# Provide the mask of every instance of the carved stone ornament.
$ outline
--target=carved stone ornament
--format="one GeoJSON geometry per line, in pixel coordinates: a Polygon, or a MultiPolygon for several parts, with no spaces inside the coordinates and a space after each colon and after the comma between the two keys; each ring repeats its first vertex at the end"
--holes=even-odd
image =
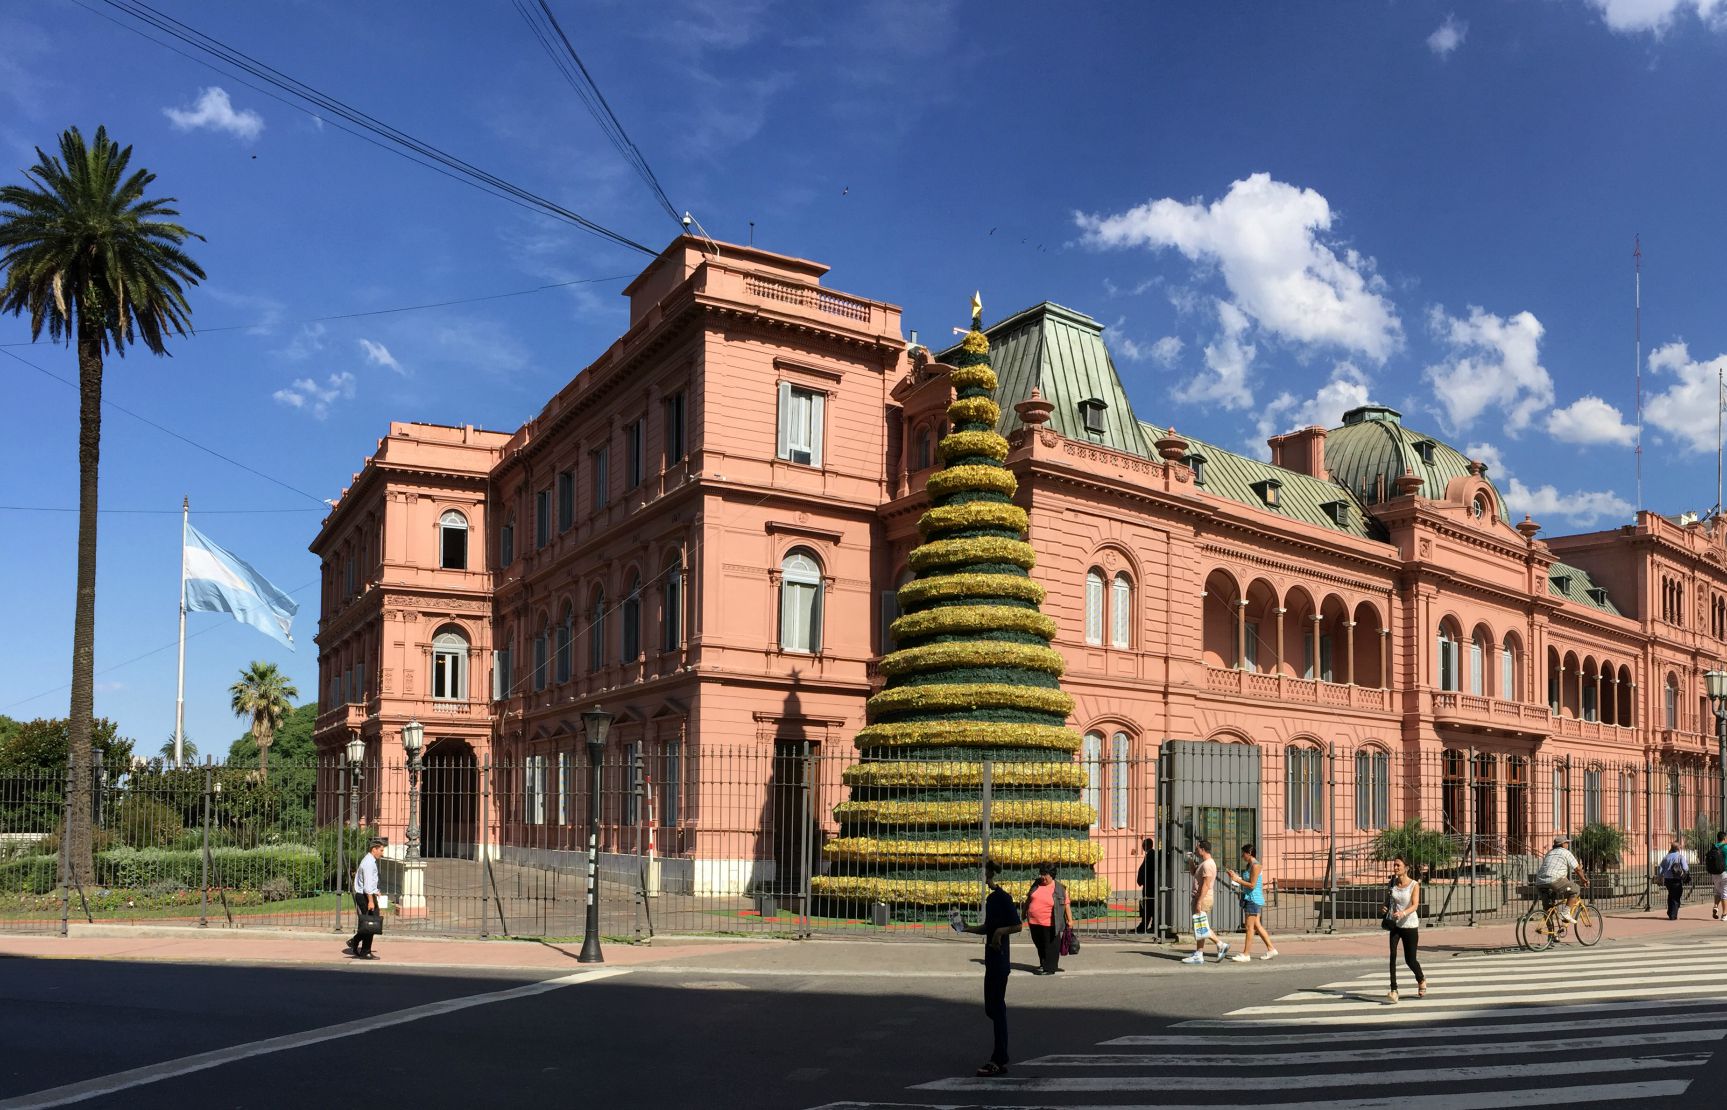
{"type": "Polygon", "coordinates": [[[1060,437],[1058,433],[1052,430],[1040,430],[1038,436],[1040,444],[1045,447],[1054,448],[1060,441],[1060,437]]]}
{"type": "Polygon", "coordinates": [[[1425,559],[1430,558],[1432,553],[1432,541],[1426,537],[1419,540],[1419,554],[1420,558],[1425,559]]]}
{"type": "Polygon", "coordinates": [[[1102,556],[1102,560],[1106,568],[1113,571],[1117,568],[1120,562],[1120,558],[1117,552],[1112,549],[1106,549],[1102,556]]]}

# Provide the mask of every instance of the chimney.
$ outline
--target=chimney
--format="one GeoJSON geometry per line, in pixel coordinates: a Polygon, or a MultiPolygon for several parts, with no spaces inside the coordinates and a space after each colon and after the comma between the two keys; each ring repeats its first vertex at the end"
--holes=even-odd
{"type": "Polygon", "coordinates": [[[1272,464],[1317,478],[1324,479],[1329,477],[1325,464],[1324,449],[1327,431],[1318,425],[1309,427],[1271,438],[1268,442],[1272,453],[1272,464]]]}

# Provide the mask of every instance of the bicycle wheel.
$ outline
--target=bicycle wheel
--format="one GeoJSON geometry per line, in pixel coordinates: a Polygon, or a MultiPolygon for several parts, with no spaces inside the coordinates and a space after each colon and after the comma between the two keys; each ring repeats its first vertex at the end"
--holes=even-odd
{"type": "Polygon", "coordinates": [[[1554,916],[1542,912],[1538,907],[1530,910],[1522,921],[1526,947],[1531,951],[1538,952],[1547,950],[1554,942],[1554,916]]]}
{"type": "Polygon", "coordinates": [[[1604,934],[1604,918],[1592,903],[1586,902],[1581,905],[1576,916],[1576,921],[1571,928],[1578,943],[1586,947],[1595,945],[1604,934]]]}

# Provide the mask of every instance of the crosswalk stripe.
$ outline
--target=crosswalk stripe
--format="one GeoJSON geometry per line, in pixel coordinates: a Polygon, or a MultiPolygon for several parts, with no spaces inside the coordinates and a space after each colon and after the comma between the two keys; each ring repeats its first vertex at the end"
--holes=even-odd
{"type": "MultiPolygon", "coordinates": [[[[1674,1001],[1634,1001],[1616,1002],[1611,1007],[1581,1003],[1545,1006],[1495,1006],[1486,1003],[1449,1007],[1442,1003],[1436,1005],[1430,1000],[1420,1000],[1406,1006],[1390,1007],[1382,1005],[1367,1006],[1357,1003],[1348,1008],[1361,1012],[1339,1014],[1323,1017],[1324,1023],[1333,1025],[1416,1024],[1458,1019],[1469,1020],[1495,1011],[1504,1016],[1544,1017],[1588,1013],[1599,1014],[1605,1021],[1610,1013],[1673,1008],[1674,1001]]],[[[1228,1016],[1218,1019],[1195,1019],[1179,1023],[1178,1028],[1235,1028],[1255,1026],[1311,1025],[1322,1019],[1292,1011],[1279,1011],[1283,1016],[1228,1016]]]]}
{"type": "MultiPolygon", "coordinates": [[[[1370,994],[1351,1001],[1278,1003],[1242,1008],[1232,1012],[1231,1016],[1253,1017],[1273,1014],[1304,1015],[1359,1011],[1362,1001],[1379,1002],[1377,994],[1370,994]]],[[[1616,999],[1633,999],[1647,996],[1652,991],[1650,986],[1591,990],[1570,989],[1538,990],[1524,996],[1542,1000],[1555,995],[1579,1002],[1606,1002],[1616,999]]],[[[1437,1008],[1464,1009],[1502,1008],[1514,1012],[1524,1008],[1518,1002],[1499,998],[1446,1000],[1411,1000],[1419,1008],[1423,1004],[1437,1008]]],[[[1696,985],[1664,985],[1658,988],[1664,996],[1711,996],[1727,1001],[1727,984],[1711,983],[1696,985]]]]}
{"type": "MultiPolygon", "coordinates": [[[[1539,999],[1552,995],[1588,997],[1579,991],[1580,981],[1531,984],[1528,979],[1482,982],[1430,973],[1428,978],[1430,993],[1442,986],[1447,997],[1463,994],[1489,994],[1516,999],[1539,999]]],[[[1383,992],[1388,984],[1387,977],[1381,976],[1365,983],[1335,984],[1300,990],[1281,996],[1268,1005],[1319,1001],[1316,996],[1383,992]]],[[[1635,988],[1642,994],[1666,989],[1653,983],[1646,973],[1635,976],[1591,976],[1586,979],[1591,992],[1635,988]]],[[[1712,986],[1727,992],[1727,970],[1711,974],[1686,974],[1683,985],[1700,988],[1712,986]]],[[[1411,978],[1400,968],[1399,980],[1411,978]]]]}
{"type": "MultiPolygon", "coordinates": [[[[1268,1102],[1260,1099],[1255,1104],[1275,1110],[1497,1110],[1501,1108],[1539,1107],[1599,1102],[1638,1102],[1679,1096],[1687,1090],[1689,1080],[1664,1080],[1641,1082],[1422,1095],[1398,1094],[1358,1099],[1331,1099],[1295,1102],[1268,1102]]],[[[986,1103],[946,1104],[867,1102],[833,1102],[811,1110],[1220,1110],[1221,1104],[1075,1104],[1063,1102],[1060,1107],[991,1101],[986,1103]]]]}
{"type": "MultiPolygon", "coordinates": [[[[1449,980],[1476,982],[1528,982],[1534,969],[1526,966],[1521,969],[1497,963],[1491,964],[1455,961],[1424,960],[1430,968],[1442,972],[1449,980]]],[[[1657,970],[1666,970],[1670,964],[1644,959],[1606,964],[1585,964],[1542,960],[1538,974],[1545,976],[1559,975],[1620,977],[1638,975],[1646,976],[1657,970]]],[[[1376,972],[1367,973],[1338,982],[1345,985],[1383,981],[1385,975],[1383,967],[1376,972]]],[[[1713,973],[1718,969],[1705,967],[1703,974],[1713,973]]],[[[1541,958],[1531,957],[1531,962],[1541,958]]]]}
{"type": "MultiPolygon", "coordinates": [[[[1184,1067],[1197,1066],[1266,1067],[1290,1065],[1408,1061],[1408,1047],[1376,1047],[1323,1052],[1255,1053],[1131,1054],[1052,1054],[1022,1062],[1027,1066],[1184,1067]]],[[[1500,1055],[1538,1055],[1684,1043],[1716,1041],[1727,1035],[1727,1030],[1702,1029],[1560,1039],[1528,1040],[1468,1045],[1466,1051],[1472,1057],[1500,1055]]]]}
{"type": "MultiPolygon", "coordinates": [[[[1398,1028],[1375,1030],[1373,1036],[1377,1041],[1396,1040],[1464,1039],[1470,1037],[1602,1029],[1600,1017],[1564,1021],[1476,1024],[1421,1028],[1398,1028]]],[[[1178,1028],[1223,1027],[1246,1027],[1253,1045],[1336,1043],[1337,1033],[1278,1034],[1261,1031],[1271,1023],[1207,1020],[1185,1021],[1178,1028]]],[[[1100,1042],[1100,1047],[1216,1047],[1220,1043],[1217,1034],[1160,1034],[1124,1036],[1100,1042]]],[[[1654,1015],[1652,1019],[1666,1026],[1685,1024],[1715,1024],[1727,1018],[1727,1007],[1711,1006],[1701,1009],[1688,1009],[1682,1013],[1654,1015]]],[[[1684,1003],[1670,1003],[1663,1006],[1684,1006],[1684,1003]]]]}
{"type": "MultiPolygon", "coordinates": [[[[1129,1076],[946,1078],[912,1086],[912,1090],[957,1091],[1007,1091],[1040,1093],[1166,1091],[1212,1091],[1224,1083],[1233,1091],[1280,1091],[1301,1087],[1387,1086],[1534,1078],[1527,1064],[1518,1064],[1394,1070],[1353,1073],[1325,1073],[1303,1076],[1229,1076],[1222,1082],[1217,1074],[1190,1076],[1129,1076]]],[[[1605,1072],[1623,1072],[1700,1066],[1709,1059],[1709,1053],[1678,1053],[1658,1056],[1569,1061],[1564,1066],[1567,1077],[1605,1072]]]]}

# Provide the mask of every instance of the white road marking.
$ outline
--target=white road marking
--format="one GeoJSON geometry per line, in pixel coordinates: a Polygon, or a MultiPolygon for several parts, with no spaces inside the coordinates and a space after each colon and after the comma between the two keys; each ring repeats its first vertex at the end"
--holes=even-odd
{"type": "MultiPolygon", "coordinates": [[[[1727,1001],[1727,982],[1693,985],[1648,984],[1635,987],[1586,990],[1573,986],[1539,990],[1519,997],[1531,997],[1538,1001],[1551,997],[1568,999],[1578,1003],[1646,998],[1656,992],[1668,999],[1680,996],[1707,996],[1727,1001]]],[[[1330,1002],[1291,1002],[1240,1008],[1229,1015],[1250,1018],[1273,1014],[1306,1015],[1359,1012],[1364,1002],[1379,1004],[1381,997],[1374,992],[1358,994],[1353,1000],[1330,1002]]],[[[1424,1007],[1459,1009],[1503,1009],[1509,1012],[1536,1012],[1540,1007],[1526,1007],[1515,999],[1507,999],[1502,995],[1492,998],[1455,1000],[1431,994],[1427,999],[1408,999],[1416,1009],[1424,1007]]]]}
{"type": "MultiPolygon", "coordinates": [[[[1442,989],[1447,997],[1463,994],[1493,994],[1506,999],[1514,1006],[1518,1000],[1537,999],[1553,995],[1588,998],[1591,991],[1598,992],[1618,987],[1634,987],[1644,994],[1660,993],[1666,989],[1666,983],[1653,981],[1646,970],[1634,975],[1587,975],[1561,982],[1531,983],[1526,977],[1518,980],[1481,982],[1465,979],[1445,979],[1429,976],[1429,997],[1442,989]]],[[[1376,997],[1388,988],[1388,980],[1382,975],[1377,981],[1364,984],[1331,984],[1316,988],[1307,988],[1281,996],[1268,1005],[1320,1001],[1324,995],[1370,995],[1376,997]]],[[[1686,974],[1682,982],[1685,986],[1700,988],[1712,985],[1727,994],[1727,968],[1717,972],[1686,974]]],[[[1408,982],[1403,982],[1404,993],[1415,994],[1408,982]]],[[[1400,981],[1410,978],[1400,969],[1400,981]]]]}
{"type": "MultiPolygon", "coordinates": [[[[1374,1030],[1374,1041],[1407,1040],[1426,1040],[1446,1038],[1465,1039],[1476,1036],[1525,1035],[1530,1033],[1584,1030],[1599,1031],[1603,1024],[1599,1016],[1586,1019],[1543,1022],[1524,1022],[1374,1030]]],[[[1263,1032],[1261,1027],[1273,1023],[1239,1022],[1206,1019],[1182,1022],[1180,1028],[1208,1027],[1221,1028],[1244,1026],[1244,1036],[1253,1046],[1284,1044],[1331,1044],[1339,1040],[1336,1033],[1279,1034],[1263,1032]]],[[[1131,1035],[1100,1042],[1102,1047],[1217,1047],[1221,1039],[1216,1033],[1196,1034],[1131,1035]]],[[[1727,1008],[1718,1006],[1686,1011],[1680,1014],[1651,1015],[1664,1026],[1687,1024],[1717,1024],[1727,1017],[1727,1008]]]]}
{"type": "MultiPolygon", "coordinates": [[[[1255,1105],[1277,1110],[1498,1110],[1502,1108],[1548,1106],[1611,1101],[1639,1101],[1675,1097],[1684,1093],[1690,1081],[1673,1080],[1584,1086],[1550,1087],[1471,1093],[1416,1095],[1400,1093],[1380,1097],[1293,1102],[1271,1102],[1256,1099],[1255,1105]]],[[[867,1102],[833,1102],[811,1110],[1021,1110],[1220,1110],[1221,1104],[1140,1104],[1080,1105],[1064,1102],[1059,1105],[1043,1105],[986,1103],[946,1104],[867,1102]]],[[[985,1082],[1002,1083],[1000,1079],[985,1082]]]]}
{"type": "MultiPolygon", "coordinates": [[[[1292,1065],[1390,1061],[1407,1062],[1411,1053],[1408,1047],[1376,1048],[1322,1052],[1155,1054],[1052,1054],[1021,1062],[1029,1066],[1187,1067],[1192,1066],[1265,1067],[1292,1065]]],[[[1727,1030],[1701,1029],[1576,1038],[1511,1041],[1459,1046],[1458,1051],[1473,1057],[1499,1055],[1533,1055],[1657,1045],[1716,1041],[1727,1035],[1727,1030]]],[[[1440,1046],[1428,1046],[1428,1052],[1440,1046]]]]}
{"type": "Polygon", "coordinates": [[[620,968],[576,973],[500,991],[445,1000],[334,1025],[232,1046],[2,1100],[0,1110],[41,1110],[105,1096],[246,1059],[355,1036],[376,1030],[477,1007],[525,998],[566,987],[629,974],[629,969],[620,968]]]}

